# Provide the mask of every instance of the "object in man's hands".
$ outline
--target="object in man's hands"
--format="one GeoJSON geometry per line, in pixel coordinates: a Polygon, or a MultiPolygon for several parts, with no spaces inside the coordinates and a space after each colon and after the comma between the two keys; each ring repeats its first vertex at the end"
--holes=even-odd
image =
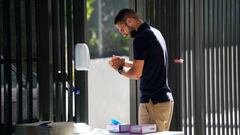
{"type": "Polygon", "coordinates": [[[123,67],[122,66],[118,68],[119,75],[120,73],[121,75],[123,71],[123,67]]]}

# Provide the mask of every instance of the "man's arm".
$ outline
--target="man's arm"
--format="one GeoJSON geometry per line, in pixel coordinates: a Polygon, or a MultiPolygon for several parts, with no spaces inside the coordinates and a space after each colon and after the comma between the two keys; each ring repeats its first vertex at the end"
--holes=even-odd
{"type": "Polygon", "coordinates": [[[144,62],[144,60],[134,60],[132,64],[131,63],[131,67],[123,67],[123,69],[121,73],[123,75],[126,77],[131,78],[129,79],[134,79],[138,80],[142,75],[143,68],[144,62]]]}
{"type": "Polygon", "coordinates": [[[134,60],[133,62],[129,61],[124,61],[126,60],[118,56],[116,56],[114,55],[110,61],[109,62],[109,63],[113,69],[116,69],[114,70],[118,71],[120,66],[121,68],[121,69],[120,73],[125,76],[131,79],[139,79],[142,75],[143,68],[144,64],[144,60],[134,60]]]}
{"type": "Polygon", "coordinates": [[[132,61],[126,61],[125,58],[119,56],[113,55],[111,60],[112,64],[116,65],[114,66],[119,66],[132,67],[133,63],[132,61]]]}
{"type": "Polygon", "coordinates": [[[133,62],[131,61],[125,61],[125,62],[124,66],[127,67],[132,67],[133,66],[133,62]]]}

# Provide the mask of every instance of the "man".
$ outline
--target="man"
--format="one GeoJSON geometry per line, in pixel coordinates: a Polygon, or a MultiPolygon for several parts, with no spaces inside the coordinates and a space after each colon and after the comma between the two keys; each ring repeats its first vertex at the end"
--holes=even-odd
{"type": "Polygon", "coordinates": [[[134,58],[133,62],[128,62],[123,58],[119,56],[113,56],[109,62],[112,67],[122,75],[131,79],[140,79],[140,87],[141,95],[139,109],[139,124],[156,124],[158,131],[165,131],[169,130],[173,109],[173,98],[170,89],[168,85],[167,70],[167,65],[168,57],[167,50],[164,39],[161,34],[158,30],[150,26],[146,23],[142,21],[134,11],[130,9],[124,9],[119,12],[115,18],[115,26],[123,36],[129,36],[134,38],[133,43],[133,48],[134,58]]]}

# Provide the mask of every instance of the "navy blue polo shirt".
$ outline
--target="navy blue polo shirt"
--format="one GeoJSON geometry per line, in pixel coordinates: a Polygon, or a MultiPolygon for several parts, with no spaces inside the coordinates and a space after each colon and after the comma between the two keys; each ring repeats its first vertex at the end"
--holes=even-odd
{"type": "Polygon", "coordinates": [[[169,101],[173,101],[173,96],[172,98],[171,90],[168,85],[167,71],[168,57],[165,41],[160,31],[150,26],[146,23],[143,23],[138,29],[134,39],[133,42],[134,59],[137,60],[144,60],[144,65],[142,75],[140,79],[141,103],[147,103],[151,100],[154,104],[156,103],[169,101]]]}

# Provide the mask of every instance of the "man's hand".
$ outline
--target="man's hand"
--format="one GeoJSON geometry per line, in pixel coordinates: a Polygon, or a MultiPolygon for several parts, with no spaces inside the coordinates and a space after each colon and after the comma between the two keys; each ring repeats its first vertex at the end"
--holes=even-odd
{"type": "Polygon", "coordinates": [[[133,62],[126,62],[125,59],[119,56],[117,56],[113,55],[111,60],[109,60],[109,63],[112,68],[118,71],[119,67],[123,66],[124,68],[123,67],[123,72],[121,72],[122,75],[127,77],[131,79],[136,79],[136,80],[140,79],[140,78],[142,75],[144,63],[144,60],[133,60],[133,62]]]}
{"type": "Polygon", "coordinates": [[[116,70],[120,67],[125,65],[125,59],[119,56],[117,56],[113,55],[111,61],[110,59],[109,63],[112,67],[112,68],[116,70]]]}

